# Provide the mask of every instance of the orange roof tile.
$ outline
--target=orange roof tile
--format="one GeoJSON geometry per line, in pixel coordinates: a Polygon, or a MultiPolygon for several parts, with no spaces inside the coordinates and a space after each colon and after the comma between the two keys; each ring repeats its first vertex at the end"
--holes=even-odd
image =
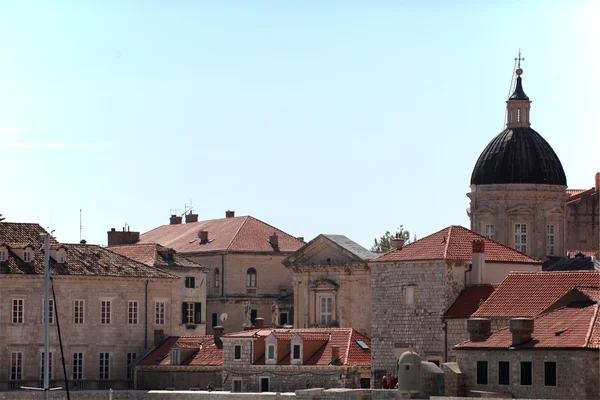
{"type": "Polygon", "coordinates": [[[497,285],[477,285],[479,286],[468,287],[464,289],[456,300],[443,316],[446,318],[469,318],[479,307],[493,292],[497,285]]]}
{"type": "Polygon", "coordinates": [[[304,245],[304,241],[288,234],[251,216],[241,216],[237,217],[226,218],[172,225],[163,225],[141,235],[138,244],[159,243],[164,246],[172,248],[181,253],[196,253],[221,251],[236,252],[294,252],[304,245]],[[197,234],[202,230],[208,231],[208,243],[201,244],[197,234]],[[278,247],[274,248],[268,239],[275,232],[278,237],[278,247]]]}
{"type": "Polygon", "coordinates": [[[198,366],[222,366],[222,348],[217,347],[214,343],[214,336],[208,335],[200,335],[198,336],[188,336],[184,337],[172,336],[167,339],[153,350],[146,356],[138,362],[138,365],[162,365],[167,366],[171,364],[170,353],[171,350],[176,343],[180,348],[197,350],[185,360],[181,360],[181,365],[198,366]]]}
{"type": "Polygon", "coordinates": [[[432,260],[462,260],[467,261],[472,259],[472,244],[474,240],[484,240],[485,244],[485,260],[489,262],[507,262],[537,264],[543,262],[525,254],[486,237],[461,226],[450,226],[414,242],[410,243],[399,250],[393,250],[375,259],[374,262],[432,260]]]}
{"type": "Polygon", "coordinates": [[[567,193],[572,195],[567,199],[567,203],[571,203],[580,200],[584,195],[591,194],[595,193],[596,191],[595,187],[591,187],[593,188],[583,190],[577,189],[575,189],[567,190],[567,193]]]}
{"type": "Polygon", "coordinates": [[[571,258],[575,258],[578,254],[582,254],[585,257],[594,257],[598,256],[598,251],[596,250],[580,250],[574,249],[576,250],[568,250],[567,253],[567,257],[571,258]]]}
{"type": "Polygon", "coordinates": [[[558,272],[511,272],[472,316],[475,317],[532,317],[545,311],[567,292],[577,286],[583,286],[593,288],[600,288],[600,271],[562,271],[558,272]]]}
{"type": "Polygon", "coordinates": [[[130,258],[147,265],[160,268],[173,266],[178,267],[201,268],[201,265],[194,262],[179,254],[173,250],[158,244],[151,243],[153,244],[141,244],[119,245],[114,245],[109,247],[110,250],[117,253],[130,258]],[[168,260],[166,255],[169,251],[173,251],[173,260],[168,260]]]}

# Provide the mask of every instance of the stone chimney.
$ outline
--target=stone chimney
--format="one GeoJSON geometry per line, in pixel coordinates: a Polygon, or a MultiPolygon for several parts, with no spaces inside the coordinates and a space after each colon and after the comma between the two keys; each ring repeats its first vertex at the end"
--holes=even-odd
{"type": "Polygon", "coordinates": [[[180,216],[175,215],[171,215],[170,220],[170,225],[174,225],[181,224],[182,222],[182,217],[180,216]]]}
{"type": "Polygon", "coordinates": [[[162,343],[165,337],[164,330],[160,329],[162,330],[154,330],[154,338],[153,343],[155,347],[156,347],[162,343]]]}
{"type": "Polygon", "coordinates": [[[475,341],[482,341],[486,339],[490,336],[491,332],[491,320],[484,318],[471,318],[467,320],[467,329],[469,333],[470,340],[475,341]]]}
{"type": "Polygon", "coordinates": [[[198,232],[198,236],[200,240],[200,243],[203,244],[208,243],[209,239],[208,238],[208,231],[206,230],[201,230],[198,232]]]}
{"type": "Polygon", "coordinates": [[[304,239],[306,238],[302,237],[297,237],[297,240],[304,242],[304,239]]]}
{"type": "Polygon", "coordinates": [[[332,350],[331,363],[335,365],[336,364],[337,364],[340,357],[340,347],[338,346],[332,346],[332,350]]]}
{"type": "Polygon", "coordinates": [[[222,343],[223,345],[221,338],[223,335],[224,331],[224,327],[222,326],[215,326],[213,327],[214,337],[214,341],[215,345],[219,348],[222,348],[222,343]]]}
{"type": "Polygon", "coordinates": [[[263,329],[264,327],[264,318],[260,317],[257,317],[255,320],[255,328],[258,329],[263,329]]]}
{"type": "Polygon", "coordinates": [[[185,215],[185,222],[188,223],[198,222],[198,214],[194,214],[191,212],[185,215]]]}
{"type": "Polygon", "coordinates": [[[397,238],[392,238],[392,247],[397,250],[401,250],[403,248],[405,241],[405,239],[397,238]]]}
{"type": "Polygon", "coordinates": [[[477,276],[477,282],[471,282],[477,284],[481,284],[485,283],[485,243],[484,239],[477,239],[472,242],[472,269],[477,276]]]}
{"type": "Polygon", "coordinates": [[[597,172],[595,176],[595,190],[596,192],[600,190],[600,172],[597,172]]]}
{"type": "Polygon", "coordinates": [[[138,242],[140,234],[139,232],[131,232],[128,228],[127,232],[124,227],[122,231],[116,231],[115,227],[111,229],[108,233],[107,231],[108,241],[108,246],[117,245],[130,244],[134,244],[138,242]]]}
{"type": "Polygon", "coordinates": [[[274,249],[278,249],[279,247],[278,241],[278,237],[276,233],[275,232],[269,237],[269,241],[271,245],[274,249]]]}
{"type": "Polygon", "coordinates": [[[534,320],[531,318],[515,318],[510,320],[509,328],[512,334],[512,343],[513,347],[517,347],[524,344],[532,339],[532,334],[534,330],[534,320]]]}
{"type": "Polygon", "coordinates": [[[228,218],[234,218],[235,216],[235,211],[227,210],[225,214],[225,217],[228,218]]]}

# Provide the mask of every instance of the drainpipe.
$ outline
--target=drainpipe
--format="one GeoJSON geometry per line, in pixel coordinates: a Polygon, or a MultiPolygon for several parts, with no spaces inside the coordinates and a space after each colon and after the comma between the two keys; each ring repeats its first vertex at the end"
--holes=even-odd
{"type": "Polygon", "coordinates": [[[145,312],[144,333],[144,348],[147,349],[148,347],[148,338],[147,334],[148,330],[148,286],[149,282],[150,281],[146,280],[145,287],[145,312]]]}

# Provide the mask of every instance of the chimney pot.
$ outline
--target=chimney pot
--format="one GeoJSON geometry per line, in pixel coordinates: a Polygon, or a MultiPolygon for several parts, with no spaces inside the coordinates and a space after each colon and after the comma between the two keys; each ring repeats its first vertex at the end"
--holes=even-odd
{"type": "Polygon", "coordinates": [[[139,232],[125,231],[126,230],[120,231],[116,231],[115,227],[111,229],[108,233],[107,231],[108,241],[108,246],[128,244],[134,244],[138,242],[140,234],[139,232]]]}
{"type": "Polygon", "coordinates": [[[331,362],[337,364],[337,360],[339,360],[340,356],[340,347],[338,346],[332,346],[332,351],[331,362]]]}
{"type": "Polygon", "coordinates": [[[304,242],[304,237],[297,237],[298,240],[304,242]]]}
{"type": "Polygon", "coordinates": [[[597,172],[595,176],[595,192],[600,191],[600,172],[597,172]]]}
{"type": "Polygon", "coordinates": [[[182,224],[182,217],[180,216],[175,215],[171,215],[170,220],[170,225],[182,224]]]}
{"type": "Polygon", "coordinates": [[[235,216],[235,211],[229,210],[227,210],[225,214],[226,218],[234,218],[235,216]]]}
{"type": "Polygon", "coordinates": [[[401,250],[403,248],[405,241],[405,239],[397,238],[392,238],[392,244],[393,248],[397,250],[401,250]]]}
{"type": "Polygon", "coordinates": [[[198,232],[198,236],[200,240],[200,243],[203,244],[208,243],[209,239],[208,238],[208,231],[206,230],[201,230],[198,232]]]}
{"type": "Polygon", "coordinates": [[[519,346],[531,340],[534,329],[534,320],[531,318],[515,318],[510,320],[509,328],[512,334],[512,338],[513,346],[519,346]]]}
{"type": "Polygon", "coordinates": [[[224,331],[224,327],[222,326],[215,326],[214,328],[213,326],[214,337],[214,341],[215,345],[219,348],[222,348],[222,342],[221,338],[223,335],[224,331]]]}
{"type": "Polygon", "coordinates": [[[276,233],[275,232],[269,237],[269,241],[272,246],[274,249],[278,249],[279,245],[278,244],[278,237],[276,233]]]}
{"type": "Polygon", "coordinates": [[[485,253],[485,241],[482,239],[475,239],[477,240],[473,240],[472,247],[472,252],[475,253],[485,253]]]}
{"type": "Polygon", "coordinates": [[[161,344],[163,341],[165,337],[164,330],[154,330],[154,341],[153,343],[155,347],[161,344]]]}
{"type": "Polygon", "coordinates": [[[185,217],[185,222],[188,223],[198,222],[198,214],[194,214],[190,212],[191,213],[186,214],[185,217]]]}
{"type": "Polygon", "coordinates": [[[117,230],[115,228],[111,228],[111,232],[115,232],[117,230]]]}
{"type": "Polygon", "coordinates": [[[470,340],[475,341],[481,341],[485,339],[490,336],[491,332],[491,320],[484,318],[471,318],[467,320],[467,328],[470,336],[470,340]]]}
{"type": "Polygon", "coordinates": [[[255,328],[258,329],[263,329],[264,327],[264,318],[260,317],[257,317],[255,320],[255,328]]]}

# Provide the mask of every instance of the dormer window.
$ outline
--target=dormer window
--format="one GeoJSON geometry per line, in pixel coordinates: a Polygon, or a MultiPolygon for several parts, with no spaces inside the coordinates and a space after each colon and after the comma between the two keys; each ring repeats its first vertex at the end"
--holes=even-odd
{"type": "Polygon", "coordinates": [[[57,259],[56,257],[57,263],[62,264],[66,261],[66,253],[64,249],[63,247],[63,249],[59,249],[57,252],[57,259]]]}
{"type": "Polygon", "coordinates": [[[300,360],[301,356],[301,347],[299,344],[295,344],[294,346],[293,344],[293,351],[292,358],[295,360],[300,360]]]}
{"type": "Polygon", "coordinates": [[[171,365],[179,365],[180,363],[180,352],[179,348],[173,348],[170,355],[171,357],[171,365]]]}
{"type": "Polygon", "coordinates": [[[4,262],[8,260],[8,251],[6,247],[5,246],[1,246],[3,247],[0,247],[0,262],[4,262]]]}
{"type": "Polygon", "coordinates": [[[23,257],[23,261],[28,263],[31,262],[32,262],[33,256],[33,252],[31,248],[27,248],[24,250],[23,257]]]}

